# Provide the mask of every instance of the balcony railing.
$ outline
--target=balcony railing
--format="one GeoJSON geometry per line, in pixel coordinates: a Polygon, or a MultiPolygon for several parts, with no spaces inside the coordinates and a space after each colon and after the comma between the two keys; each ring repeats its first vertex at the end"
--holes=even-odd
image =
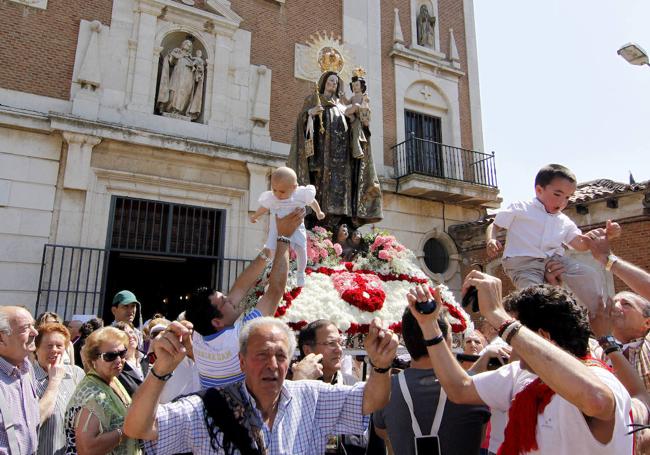
{"type": "Polygon", "coordinates": [[[417,174],[444,179],[450,179],[495,188],[497,187],[496,169],[494,151],[490,154],[459,148],[428,140],[412,137],[392,147],[393,153],[395,178],[399,179],[412,174],[417,174]]]}

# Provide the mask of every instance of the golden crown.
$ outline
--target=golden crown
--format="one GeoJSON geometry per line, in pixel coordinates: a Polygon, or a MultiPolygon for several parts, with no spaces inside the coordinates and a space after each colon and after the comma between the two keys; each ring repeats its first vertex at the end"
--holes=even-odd
{"type": "Polygon", "coordinates": [[[332,47],[328,46],[322,48],[319,52],[318,57],[318,61],[321,71],[324,72],[331,71],[339,73],[343,69],[344,63],[343,57],[339,51],[332,47]]]}
{"type": "Polygon", "coordinates": [[[352,74],[352,75],[357,77],[360,78],[364,78],[367,73],[366,72],[362,67],[357,67],[353,69],[352,74]]]}

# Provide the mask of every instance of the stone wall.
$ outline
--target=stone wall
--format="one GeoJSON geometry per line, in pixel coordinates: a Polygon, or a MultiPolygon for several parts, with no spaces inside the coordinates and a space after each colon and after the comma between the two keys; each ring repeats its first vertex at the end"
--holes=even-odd
{"type": "Polygon", "coordinates": [[[53,215],[62,143],[61,137],[57,135],[40,134],[0,127],[0,141],[2,145],[0,153],[0,253],[0,305],[23,305],[29,308],[34,307],[44,243],[49,241],[53,215]]]}

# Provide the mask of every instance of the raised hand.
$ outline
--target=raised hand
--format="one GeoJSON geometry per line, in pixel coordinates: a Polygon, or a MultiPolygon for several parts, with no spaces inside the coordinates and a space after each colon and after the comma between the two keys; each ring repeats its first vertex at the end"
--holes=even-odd
{"type": "Polygon", "coordinates": [[[372,364],[378,368],[389,368],[396,356],[398,344],[398,337],[391,330],[382,328],[382,321],[378,318],[374,318],[370,323],[368,335],[365,341],[365,348],[372,364]]]}
{"type": "Polygon", "coordinates": [[[323,376],[323,367],[321,361],[323,355],[311,353],[306,356],[300,362],[294,363],[291,369],[293,373],[292,380],[297,380],[310,379],[314,380],[323,376]]]}
{"type": "Polygon", "coordinates": [[[502,251],[503,247],[500,241],[496,239],[491,239],[487,242],[486,246],[488,255],[489,258],[493,258],[495,257],[502,251]]]}
{"type": "Polygon", "coordinates": [[[173,321],[160,336],[153,340],[152,344],[156,359],[154,366],[156,374],[161,375],[165,375],[174,371],[177,366],[191,349],[191,342],[192,324],[187,321],[179,322],[173,321]]]}

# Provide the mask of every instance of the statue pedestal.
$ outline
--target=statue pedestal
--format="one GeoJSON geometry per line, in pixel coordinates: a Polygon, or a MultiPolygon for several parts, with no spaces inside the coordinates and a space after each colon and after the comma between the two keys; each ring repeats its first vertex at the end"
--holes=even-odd
{"type": "Polygon", "coordinates": [[[180,115],[182,114],[173,113],[169,113],[163,112],[162,115],[166,117],[171,118],[178,119],[190,122],[192,121],[192,118],[188,116],[180,115]]]}

